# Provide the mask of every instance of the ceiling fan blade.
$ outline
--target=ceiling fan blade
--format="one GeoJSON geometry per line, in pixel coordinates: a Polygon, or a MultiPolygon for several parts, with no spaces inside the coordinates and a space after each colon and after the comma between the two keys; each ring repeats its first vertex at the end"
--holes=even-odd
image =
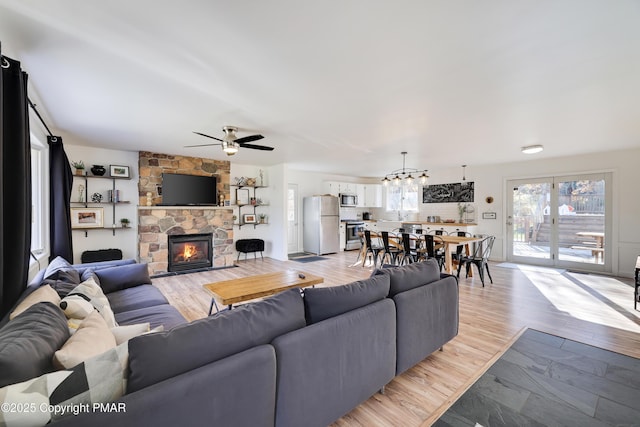
{"type": "Polygon", "coordinates": [[[246,143],[259,140],[264,138],[265,137],[259,134],[255,134],[257,135],[252,135],[240,138],[238,138],[233,142],[235,142],[242,145],[246,143]]]}
{"type": "Polygon", "coordinates": [[[215,137],[198,132],[194,132],[196,131],[192,132],[198,135],[213,139],[218,141],[223,142],[223,140],[215,137]]]}
{"type": "Polygon", "coordinates": [[[223,144],[221,143],[210,143],[212,144],[207,144],[193,145],[183,146],[186,148],[196,147],[211,146],[220,146],[223,144]]]}
{"type": "Polygon", "coordinates": [[[268,151],[272,151],[275,149],[272,147],[264,146],[260,145],[248,144],[240,144],[241,147],[244,148],[254,149],[268,151]]]}

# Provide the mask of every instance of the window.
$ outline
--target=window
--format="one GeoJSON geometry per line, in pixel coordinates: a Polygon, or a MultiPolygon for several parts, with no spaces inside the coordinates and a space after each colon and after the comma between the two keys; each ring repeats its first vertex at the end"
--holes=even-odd
{"type": "Polygon", "coordinates": [[[418,212],[419,189],[421,187],[417,185],[404,186],[406,185],[390,185],[387,187],[386,207],[387,211],[393,211],[418,212]]]}
{"type": "Polygon", "coordinates": [[[31,251],[37,255],[45,252],[47,244],[47,224],[48,220],[47,215],[47,208],[46,187],[47,183],[46,176],[46,171],[48,167],[47,156],[47,151],[44,145],[33,135],[31,135],[31,174],[32,196],[32,222],[31,251]]]}

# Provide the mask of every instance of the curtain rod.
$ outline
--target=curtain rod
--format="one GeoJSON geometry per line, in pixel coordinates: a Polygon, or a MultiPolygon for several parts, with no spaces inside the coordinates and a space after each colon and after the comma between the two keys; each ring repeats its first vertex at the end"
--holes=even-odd
{"type": "Polygon", "coordinates": [[[53,137],[54,136],[49,128],[41,116],[37,109],[35,104],[28,98],[27,97],[29,105],[33,110],[42,124],[48,132],[49,136],[53,137]]]}
{"type": "MultiPolygon", "coordinates": [[[[47,131],[49,135],[49,136],[53,137],[54,136],[42,117],[38,111],[35,104],[27,97],[27,98],[29,105],[33,110],[40,121],[47,131]]],[[[3,55],[1,55],[0,67],[4,68],[8,68],[10,64],[8,63],[7,58],[12,59],[3,55]]]]}

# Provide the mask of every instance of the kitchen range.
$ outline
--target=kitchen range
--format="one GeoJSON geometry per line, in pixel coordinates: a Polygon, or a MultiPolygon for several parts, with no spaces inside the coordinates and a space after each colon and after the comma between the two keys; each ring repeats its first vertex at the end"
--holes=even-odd
{"type": "Polygon", "coordinates": [[[342,220],[345,224],[346,229],[345,238],[345,250],[353,250],[361,248],[360,233],[364,232],[364,222],[360,221],[352,220],[342,220]]]}

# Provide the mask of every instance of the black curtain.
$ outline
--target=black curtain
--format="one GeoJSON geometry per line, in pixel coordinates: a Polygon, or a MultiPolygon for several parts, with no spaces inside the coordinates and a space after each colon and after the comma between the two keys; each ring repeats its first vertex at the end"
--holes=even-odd
{"type": "Polygon", "coordinates": [[[20,62],[1,56],[0,95],[0,151],[2,155],[0,162],[0,229],[2,233],[0,240],[0,317],[7,313],[17,300],[27,284],[31,238],[31,176],[30,139],[28,113],[27,84],[28,75],[20,69],[20,62]]]}
{"type": "Polygon", "coordinates": [[[48,136],[49,152],[50,184],[50,241],[51,251],[50,260],[58,256],[60,256],[73,263],[72,235],[71,230],[70,207],[71,193],[73,182],[73,175],[68,158],[64,150],[62,138],[55,136],[48,136]]]}

